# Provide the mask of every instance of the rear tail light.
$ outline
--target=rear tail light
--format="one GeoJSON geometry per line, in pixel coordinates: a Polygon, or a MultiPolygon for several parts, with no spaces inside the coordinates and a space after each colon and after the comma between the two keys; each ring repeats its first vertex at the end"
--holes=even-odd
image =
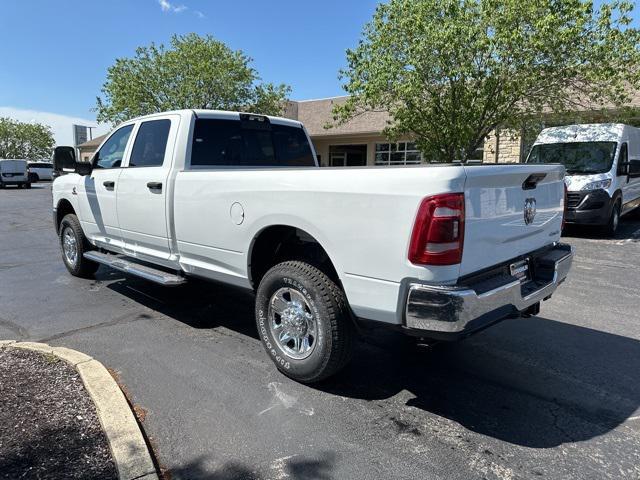
{"type": "Polygon", "coordinates": [[[425,198],[420,205],[413,230],[409,250],[409,261],[415,264],[426,265],[453,265],[461,262],[463,249],[464,229],[464,193],[448,193],[425,198]]]}
{"type": "Polygon", "coordinates": [[[562,222],[561,226],[561,230],[564,230],[565,226],[567,213],[568,197],[568,189],[566,183],[563,182],[564,190],[564,204],[562,222]]]}

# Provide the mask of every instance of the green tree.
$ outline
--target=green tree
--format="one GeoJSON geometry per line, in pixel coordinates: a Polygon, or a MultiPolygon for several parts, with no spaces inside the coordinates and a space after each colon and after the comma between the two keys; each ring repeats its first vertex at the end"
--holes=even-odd
{"type": "Polygon", "coordinates": [[[334,109],[334,121],[340,124],[366,111],[387,109],[392,117],[385,133],[392,139],[404,134],[413,135],[428,160],[449,161],[468,158],[483,142],[486,136],[497,126],[520,128],[527,120],[549,114],[563,115],[577,110],[606,112],[627,105],[632,91],[640,88],[640,31],[631,26],[632,1],[616,1],[605,3],[596,10],[591,0],[392,0],[378,6],[372,20],[366,25],[357,47],[347,52],[348,65],[341,73],[349,99],[334,109]]]}
{"type": "Polygon", "coordinates": [[[277,115],[283,113],[286,98],[291,89],[283,84],[259,83],[260,79],[255,69],[250,66],[252,59],[239,50],[233,51],[223,43],[210,36],[203,37],[193,33],[183,36],[173,35],[169,48],[153,44],[137,48],[134,58],[120,58],[108,69],[106,81],[101,89],[105,98],[97,97],[97,121],[116,123],[138,116],[162,111],[178,109],[208,109],[241,110],[256,113],[277,115]]]}
{"type": "Polygon", "coordinates": [[[6,117],[0,117],[0,159],[14,158],[21,159],[40,159],[50,157],[55,143],[50,127],[41,124],[20,122],[6,117]]]}

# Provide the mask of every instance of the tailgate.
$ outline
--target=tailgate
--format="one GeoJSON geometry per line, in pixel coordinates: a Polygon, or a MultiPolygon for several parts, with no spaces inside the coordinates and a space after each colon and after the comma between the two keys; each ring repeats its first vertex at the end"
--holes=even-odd
{"type": "Polygon", "coordinates": [[[464,166],[467,176],[465,187],[465,231],[463,255],[461,264],[460,277],[528,253],[557,241],[560,237],[564,203],[564,167],[557,165],[535,165],[514,164],[502,165],[464,166]]]}

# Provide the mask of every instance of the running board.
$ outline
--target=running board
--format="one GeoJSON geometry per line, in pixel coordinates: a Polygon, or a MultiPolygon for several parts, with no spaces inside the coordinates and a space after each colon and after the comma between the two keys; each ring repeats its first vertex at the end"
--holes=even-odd
{"type": "Polygon", "coordinates": [[[127,260],[125,256],[113,254],[107,254],[96,251],[89,251],[84,253],[84,258],[105,265],[114,269],[166,286],[177,286],[183,284],[187,281],[185,277],[174,274],[158,269],[127,260]]]}

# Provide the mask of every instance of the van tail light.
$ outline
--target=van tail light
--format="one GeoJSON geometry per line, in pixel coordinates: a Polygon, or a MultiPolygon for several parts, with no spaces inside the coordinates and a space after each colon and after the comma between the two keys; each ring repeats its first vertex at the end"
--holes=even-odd
{"type": "Polygon", "coordinates": [[[429,197],[422,200],[418,211],[413,230],[409,250],[409,261],[415,264],[426,265],[452,265],[461,263],[463,250],[464,230],[464,193],[448,193],[429,197]]]}
{"type": "Polygon", "coordinates": [[[561,226],[561,231],[564,230],[566,222],[567,211],[568,197],[568,189],[566,183],[563,182],[564,190],[564,204],[562,221],[561,226]]]}

